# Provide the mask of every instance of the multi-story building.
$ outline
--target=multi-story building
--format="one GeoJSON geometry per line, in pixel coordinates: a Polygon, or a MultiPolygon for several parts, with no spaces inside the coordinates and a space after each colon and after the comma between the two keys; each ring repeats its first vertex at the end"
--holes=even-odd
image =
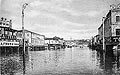
{"type": "MultiPolygon", "coordinates": [[[[12,29],[12,20],[8,21],[7,19],[2,17],[0,20],[0,48],[8,48],[8,50],[11,50],[9,48],[19,48],[22,52],[23,48],[22,49],[23,46],[23,38],[22,34],[23,34],[22,30],[18,30],[12,29]]],[[[41,35],[37,33],[35,33],[31,31],[25,30],[25,41],[26,47],[32,47],[33,50],[36,50],[45,49],[45,36],[43,35],[41,35]]],[[[4,50],[6,49],[1,49],[4,50]]],[[[18,49],[13,49],[16,50],[18,49]]]]}
{"type": "Polygon", "coordinates": [[[98,28],[99,42],[102,42],[103,38],[103,26],[104,24],[104,29],[105,39],[105,43],[108,44],[114,45],[118,43],[120,38],[120,5],[115,5],[117,6],[112,6],[111,10],[109,10],[109,11],[105,17],[103,21],[103,25],[102,23],[101,26],[98,28]]]}
{"type": "Polygon", "coordinates": [[[12,20],[9,20],[9,21],[5,18],[2,17],[0,20],[0,51],[1,55],[6,55],[7,56],[13,53],[17,53],[19,49],[18,50],[19,46],[19,41],[16,37],[17,34],[17,30],[13,29],[12,28],[12,20]]]}
{"type": "MultiPolygon", "coordinates": [[[[36,50],[36,47],[38,51],[39,50],[42,48],[43,50],[45,46],[45,36],[31,31],[27,30],[25,30],[25,39],[26,47],[28,47],[28,46],[33,48],[33,50],[36,50]]],[[[19,32],[18,30],[17,37],[20,41],[21,46],[22,44],[22,30],[20,30],[19,32]]]]}
{"type": "Polygon", "coordinates": [[[19,46],[19,43],[17,37],[16,39],[17,30],[13,29],[12,28],[12,21],[11,20],[9,21],[5,18],[2,17],[0,20],[0,47],[7,47],[11,46],[16,47],[14,46],[19,46]]]}

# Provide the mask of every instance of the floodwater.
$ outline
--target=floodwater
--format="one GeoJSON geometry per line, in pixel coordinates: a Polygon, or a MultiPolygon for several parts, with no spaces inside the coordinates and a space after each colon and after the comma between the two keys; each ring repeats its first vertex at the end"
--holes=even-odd
{"type": "Polygon", "coordinates": [[[53,50],[35,51],[29,51],[27,55],[26,53],[25,60],[26,60],[24,65],[23,62],[22,56],[21,56],[18,54],[12,55],[8,57],[7,56],[1,57],[1,74],[4,75],[116,75],[120,75],[119,72],[119,63],[116,63],[116,57],[114,55],[108,54],[107,56],[107,53],[104,60],[104,56],[103,52],[98,51],[89,49],[88,47],[78,48],[80,47],[72,47],[74,48],[69,48],[58,50],[53,50]],[[22,66],[25,65],[24,67],[22,66]]]}

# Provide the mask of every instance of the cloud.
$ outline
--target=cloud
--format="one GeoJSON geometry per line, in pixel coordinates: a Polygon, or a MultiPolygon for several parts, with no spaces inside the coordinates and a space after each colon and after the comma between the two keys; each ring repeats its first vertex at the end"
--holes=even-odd
{"type": "Polygon", "coordinates": [[[55,9],[60,12],[64,12],[68,13],[73,16],[82,16],[95,17],[103,12],[101,11],[94,11],[96,10],[85,12],[81,12],[68,8],[55,7],[54,9],[55,9]]]}
{"type": "Polygon", "coordinates": [[[35,17],[39,15],[40,15],[38,11],[32,10],[28,12],[25,14],[29,17],[35,17]]]}
{"type": "Polygon", "coordinates": [[[60,13],[64,12],[69,13],[71,15],[75,16],[79,16],[79,13],[74,10],[73,10],[70,8],[66,8],[58,7],[53,8],[57,10],[57,12],[62,12],[60,13]]]}
{"type": "Polygon", "coordinates": [[[31,8],[32,7],[36,7],[41,5],[44,4],[44,3],[37,0],[35,1],[30,3],[31,8]]]}
{"type": "Polygon", "coordinates": [[[0,7],[1,5],[1,0],[0,1],[0,7]]]}
{"type": "Polygon", "coordinates": [[[30,3],[31,7],[35,7],[33,8],[40,12],[46,12],[56,14],[58,15],[66,13],[67,14],[69,14],[73,16],[90,16],[91,17],[96,16],[97,12],[97,11],[84,12],[80,12],[76,10],[72,9],[72,8],[69,3],[73,2],[71,1],[73,0],[61,0],[63,1],[59,0],[57,0],[51,1],[53,0],[47,1],[41,1],[35,0],[37,1],[34,1],[30,3]]]}
{"type": "Polygon", "coordinates": [[[94,17],[98,17],[96,16],[102,13],[102,11],[94,11],[96,10],[85,12],[72,10],[65,9],[67,10],[64,9],[65,11],[69,13],[73,16],[83,16],[94,17]]]}
{"type": "Polygon", "coordinates": [[[14,20],[17,19],[16,16],[10,16],[10,19],[14,20]]]}
{"type": "Polygon", "coordinates": [[[98,26],[101,21],[101,19],[100,17],[104,15],[101,10],[106,11],[107,8],[100,8],[105,6],[103,5],[107,3],[102,4],[103,3],[102,1],[98,0],[100,1],[92,0],[94,1],[83,0],[0,0],[1,1],[2,1],[2,16],[8,18],[9,20],[9,18],[13,19],[13,27],[16,28],[21,28],[21,12],[22,4],[26,2],[29,3],[30,3],[26,10],[25,11],[25,28],[32,30],[33,32],[37,32],[41,34],[41,33],[45,35],[46,36],[53,36],[57,35],[65,38],[69,37],[78,38],[86,38],[91,36],[96,33],[98,32],[96,31],[98,26]],[[101,4],[102,5],[96,6],[97,5],[101,2],[101,4]]]}
{"type": "Polygon", "coordinates": [[[63,24],[63,25],[70,26],[75,26],[80,27],[85,25],[86,24],[82,24],[73,22],[68,21],[64,21],[63,24]]]}
{"type": "Polygon", "coordinates": [[[85,29],[87,30],[80,28],[82,29],[76,30],[70,30],[74,33],[78,33],[83,34],[89,33],[87,34],[92,33],[96,31],[96,29],[85,29]]]}
{"type": "Polygon", "coordinates": [[[56,5],[64,8],[69,7],[70,7],[70,5],[72,2],[72,0],[51,0],[51,4],[52,3],[56,5]]]}
{"type": "Polygon", "coordinates": [[[95,17],[103,12],[101,11],[87,11],[89,12],[86,13],[84,14],[92,17],[95,17]]]}
{"type": "Polygon", "coordinates": [[[71,10],[69,5],[71,5],[69,3],[73,0],[56,0],[44,1],[40,1],[36,0],[38,1],[34,1],[30,3],[30,6],[34,8],[35,9],[39,9],[39,10],[53,13],[57,13],[61,12],[59,13],[65,12],[69,13],[73,15],[77,15],[77,13],[71,10]]]}

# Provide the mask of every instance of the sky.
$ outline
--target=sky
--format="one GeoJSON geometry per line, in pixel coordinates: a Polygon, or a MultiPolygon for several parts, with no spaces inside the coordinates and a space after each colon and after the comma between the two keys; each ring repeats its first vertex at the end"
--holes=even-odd
{"type": "Polygon", "coordinates": [[[102,17],[106,15],[110,9],[110,5],[120,3],[120,0],[0,0],[0,17],[4,17],[8,19],[12,19],[12,24],[14,29],[16,29],[20,30],[22,27],[22,19],[21,15],[22,6],[24,3],[28,3],[28,5],[25,10],[25,21],[24,19],[25,25],[24,23],[25,29],[41,34],[46,36],[47,37],[52,37],[57,36],[66,39],[89,39],[93,36],[97,35],[98,33],[98,27],[101,25],[102,21],[102,17]]]}

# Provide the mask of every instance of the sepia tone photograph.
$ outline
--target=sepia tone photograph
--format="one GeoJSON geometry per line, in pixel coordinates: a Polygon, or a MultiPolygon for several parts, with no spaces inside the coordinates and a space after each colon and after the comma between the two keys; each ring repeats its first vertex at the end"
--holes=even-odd
{"type": "Polygon", "coordinates": [[[119,45],[120,39],[120,0],[0,0],[0,75],[120,75],[120,43],[119,45]]]}

